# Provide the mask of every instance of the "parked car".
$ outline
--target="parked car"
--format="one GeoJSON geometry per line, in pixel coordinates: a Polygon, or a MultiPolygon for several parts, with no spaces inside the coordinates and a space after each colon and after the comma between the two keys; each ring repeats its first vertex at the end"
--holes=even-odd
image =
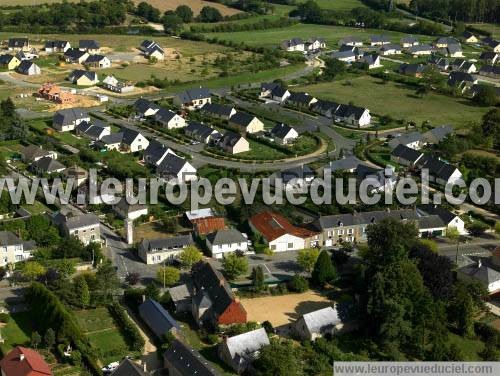
{"type": "Polygon", "coordinates": [[[104,374],[108,374],[112,372],[118,368],[119,364],[119,362],[115,361],[117,362],[113,362],[102,368],[102,370],[104,374]]]}

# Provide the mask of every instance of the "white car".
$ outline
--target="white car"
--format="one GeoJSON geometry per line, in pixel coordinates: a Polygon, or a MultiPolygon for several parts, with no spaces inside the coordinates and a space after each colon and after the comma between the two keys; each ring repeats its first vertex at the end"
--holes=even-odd
{"type": "Polygon", "coordinates": [[[119,362],[113,362],[102,368],[103,373],[107,374],[112,372],[118,368],[119,364],[119,362]]]}

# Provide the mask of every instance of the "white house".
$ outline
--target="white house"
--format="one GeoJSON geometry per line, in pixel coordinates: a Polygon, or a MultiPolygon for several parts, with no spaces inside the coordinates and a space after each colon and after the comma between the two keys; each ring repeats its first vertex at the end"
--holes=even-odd
{"type": "Polygon", "coordinates": [[[148,139],[141,134],[140,132],[133,130],[129,128],[123,128],[122,149],[126,152],[130,152],[132,153],[144,150],[148,147],[149,143],[148,139]]]}
{"type": "Polygon", "coordinates": [[[293,324],[293,328],[296,335],[303,340],[313,341],[327,334],[334,334],[343,328],[343,323],[339,316],[337,309],[331,307],[327,307],[322,309],[305,314],[301,317],[293,324]]]}
{"type": "Polygon", "coordinates": [[[167,153],[159,164],[156,169],[157,174],[162,177],[166,179],[176,179],[179,181],[184,181],[186,182],[198,179],[196,175],[197,171],[189,162],[173,153],[167,153]]]}
{"type": "Polygon", "coordinates": [[[270,131],[270,135],[274,138],[274,140],[282,144],[286,144],[293,143],[297,139],[299,135],[297,131],[292,127],[283,123],[279,123],[270,131]]]}
{"type": "Polygon", "coordinates": [[[68,109],[63,109],[56,112],[53,117],[53,128],[61,132],[70,131],[74,130],[77,125],[84,121],[90,122],[90,117],[88,113],[84,110],[79,108],[70,108],[68,109]]]}
{"type": "Polygon", "coordinates": [[[186,123],[185,119],[181,116],[172,111],[162,108],[160,108],[154,116],[155,120],[166,128],[169,129],[175,129],[182,128],[186,127],[186,123]]]}
{"type": "Polygon", "coordinates": [[[120,217],[124,219],[129,219],[134,220],[144,215],[148,215],[148,206],[144,204],[131,204],[127,201],[126,197],[122,197],[118,203],[113,206],[113,211],[120,217]]]}
{"type": "Polygon", "coordinates": [[[32,257],[32,253],[35,249],[36,245],[34,241],[23,241],[20,239],[13,233],[9,231],[0,231],[0,267],[4,267],[9,264],[14,264],[14,263],[26,260],[32,257]]]}
{"type": "Polygon", "coordinates": [[[425,205],[419,205],[417,208],[417,212],[422,215],[438,215],[445,224],[447,228],[455,228],[461,235],[465,235],[468,233],[465,227],[465,223],[459,216],[443,207],[438,205],[427,204],[425,205]]]}
{"type": "Polygon", "coordinates": [[[84,64],[95,68],[107,68],[111,67],[111,60],[107,57],[103,55],[95,54],[96,55],[91,55],[86,59],[84,64]]]}
{"type": "Polygon", "coordinates": [[[280,44],[281,48],[288,52],[296,52],[294,51],[304,52],[305,50],[305,45],[303,41],[299,38],[294,38],[284,41],[280,44]]]}
{"type": "Polygon", "coordinates": [[[206,244],[212,255],[212,257],[218,258],[222,258],[226,253],[232,253],[236,251],[240,251],[245,252],[248,250],[248,240],[242,233],[235,229],[228,229],[224,230],[221,230],[211,233],[206,236],[206,244]]]}
{"type": "Polygon", "coordinates": [[[187,246],[194,244],[191,234],[186,235],[180,235],[168,238],[156,239],[145,239],[140,242],[138,249],[138,255],[147,265],[158,264],[166,262],[170,262],[177,258],[187,246]]]}
{"type": "Polygon", "coordinates": [[[211,94],[209,90],[205,88],[199,87],[201,88],[194,88],[178,94],[173,98],[173,103],[178,106],[191,110],[202,108],[206,104],[211,102],[211,94]]]}

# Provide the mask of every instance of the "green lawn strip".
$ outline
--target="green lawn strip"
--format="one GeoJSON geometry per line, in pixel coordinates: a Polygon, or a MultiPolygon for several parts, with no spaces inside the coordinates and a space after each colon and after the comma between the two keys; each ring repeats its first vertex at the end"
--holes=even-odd
{"type": "MultiPolygon", "coordinates": [[[[322,9],[335,10],[341,10],[343,11],[361,7],[367,7],[359,0],[314,0],[322,9]]],[[[300,2],[305,2],[304,0],[300,2]]]]}
{"type": "Polygon", "coordinates": [[[98,307],[100,308],[86,310],[74,311],[74,313],[80,326],[85,333],[108,329],[116,327],[113,319],[110,315],[107,308],[103,307],[98,307]]]}
{"type": "Polygon", "coordinates": [[[14,347],[18,345],[25,346],[29,346],[33,324],[33,318],[31,317],[29,312],[10,313],[10,320],[1,329],[1,333],[5,343],[0,344],[0,349],[3,354],[7,353],[14,347]]]}

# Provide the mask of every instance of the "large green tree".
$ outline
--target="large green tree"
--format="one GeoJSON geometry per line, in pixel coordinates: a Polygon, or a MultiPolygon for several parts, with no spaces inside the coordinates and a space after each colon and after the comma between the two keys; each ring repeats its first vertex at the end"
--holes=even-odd
{"type": "Polygon", "coordinates": [[[331,258],[329,254],[325,249],[319,255],[312,272],[312,280],[315,285],[322,286],[327,283],[333,282],[337,277],[337,272],[332,262],[331,258]]]}
{"type": "Polygon", "coordinates": [[[248,261],[246,257],[242,255],[235,253],[231,253],[224,256],[222,263],[223,269],[228,278],[232,280],[237,278],[242,275],[248,272],[248,261]]]}

